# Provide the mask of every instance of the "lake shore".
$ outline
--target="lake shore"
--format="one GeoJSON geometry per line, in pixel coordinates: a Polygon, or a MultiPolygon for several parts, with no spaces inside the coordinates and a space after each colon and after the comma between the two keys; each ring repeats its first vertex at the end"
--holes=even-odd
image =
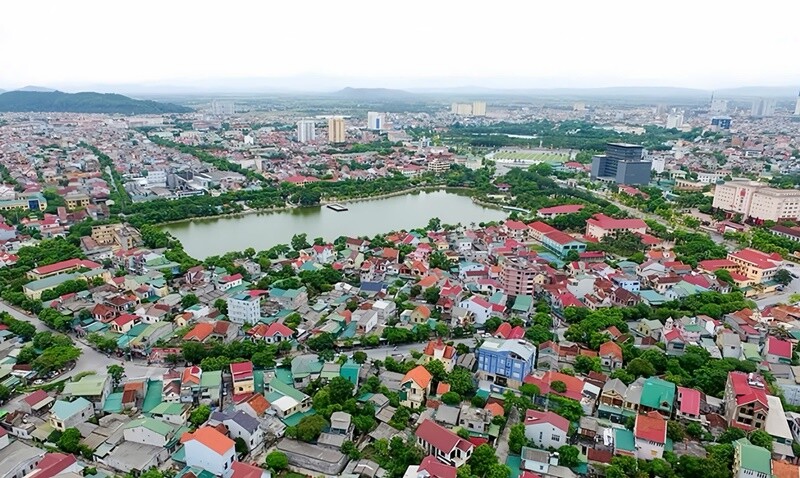
{"type": "MultiPolygon", "coordinates": [[[[462,187],[434,186],[417,186],[383,194],[368,196],[357,198],[341,199],[331,198],[323,200],[317,205],[311,206],[285,205],[285,206],[270,208],[249,208],[240,212],[207,216],[201,216],[179,220],[162,222],[154,225],[158,227],[201,221],[229,218],[241,217],[254,214],[266,214],[283,212],[300,209],[310,209],[324,207],[330,204],[343,204],[354,203],[388,198],[421,192],[434,192],[442,190],[456,192],[465,195],[471,196],[471,194],[464,194],[472,191],[472,188],[462,187]]],[[[486,207],[499,208],[497,205],[487,203],[486,205],[472,198],[475,203],[486,207]]]]}

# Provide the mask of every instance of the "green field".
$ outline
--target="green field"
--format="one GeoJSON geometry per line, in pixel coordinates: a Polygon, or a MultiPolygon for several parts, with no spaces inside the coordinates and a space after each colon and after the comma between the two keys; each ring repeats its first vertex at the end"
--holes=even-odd
{"type": "Polygon", "coordinates": [[[559,163],[563,163],[569,160],[569,155],[558,152],[526,151],[498,151],[493,154],[491,159],[498,161],[511,161],[538,162],[559,163]]]}

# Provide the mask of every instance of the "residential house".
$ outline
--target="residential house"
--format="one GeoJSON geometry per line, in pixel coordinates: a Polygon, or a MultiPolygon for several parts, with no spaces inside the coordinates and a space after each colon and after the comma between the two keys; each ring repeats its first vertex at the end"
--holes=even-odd
{"type": "Polygon", "coordinates": [[[63,396],[74,397],[82,397],[92,402],[96,411],[101,411],[106,399],[111,392],[112,388],[111,377],[105,374],[91,375],[83,376],[80,380],[66,383],[63,392],[63,396]]]}
{"type": "Polygon", "coordinates": [[[786,364],[788,365],[792,363],[793,347],[792,343],[786,340],[773,336],[768,336],[762,352],[763,357],[766,362],[772,364],[786,364]]]}
{"type": "Polygon", "coordinates": [[[732,471],[733,478],[772,478],[771,455],[769,450],[758,446],[752,445],[747,438],[741,438],[733,442],[734,450],[734,461],[732,471]]]}
{"type": "Polygon", "coordinates": [[[90,418],[94,416],[94,406],[90,401],[82,397],[79,397],[72,401],[57,400],[53,405],[50,411],[49,423],[55,429],[63,432],[68,428],[73,428],[80,424],[84,423],[90,418]]]}
{"type": "Polygon", "coordinates": [[[531,372],[536,358],[536,346],[524,340],[505,340],[488,337],[478,349],[478,375],[483,379],[491,381],[500,386],[518,387],[531,372]]]}
{"type": "Polygon", "coordinates": [[[473,407],[468,404],[463,404],[458,415],[458,425],[461,427],[473,432],[480,434],[488,434],[489,428],[492,423],[493,415],[489,410],[473,407]]]}
{"type": "Polygon", "coordinates": [[[551,448],[557,449],[562,446],[568,444],[567,439],[567,435],[569,431],[569,421],[557,414],[551,411],[541,411],[530,409],[526,411],[524,423],[526,438],[531,441],[538,447],[546,449],[551,448]]]}
{"type": "Polygon", "coordinates": [[[232,388],[234,396],[240,396],[253,393],[255,389],[253,366],[252,362],[247,361],[245,362],[239,362],[230,364],[230,370],[232,377],[233,386],[232,388]]]}
{"type": "Polygon", "coordinates": [[[425,404],[429,393],[432,380],[432,376],[424,366],[420,365],[408,371],[400,383],[400,401],[401,405],[411,408],[417,408],[425,404]]]}
{"type": "Polygon", "coordinates": [[[417,444],[422,448],[424,452],[433,456],[440,461],[444,463],[455,467],[459,467],[465,464],[472,455],[474,449],[474,445],[468,441],[459,437],[458,435],[428,419],[424,419],[415,432],[417,440],[417,444]]]}
{"type": "Polygon", "coordinates": [[[637,325],[636,332],[640,335],[644,337],[651,337],[657,341],[661,339],[661,334],[663,329],[663,325],[660,321],[653,319],[641,319],[637,325]]]}
{"type": "Polygon", "coordinates": [[[274,322],[268,325],[266,324],[259,324],[247,330],[246,334],[253,338],[255,340],[263,340],[268,343],[278,343],[292,340],[295,332],[284,324],[279,322],[274,322]]]}
{"type": "Polygon", "coordinates": [[[612,371],[621,368],[623,365],[623,356],[621,347],[615,342],[609,341],[604,343],[600,346],[598,354],[601,362],[601,367],[606,371],[612,371]]]}
{"type": "Polygon", "coordinates": [[[142,417],[129,422],[124,428],[123,435],[126,441],[143,444],[167,448],[167,446],[174,437],[179,426],[154,418],[142,417]]]}
{"type": "Polygon", "coordinates": [[[427,363],[433,360],[438,360],[443,364],[445,369],[448,373],[451,372],[457,360],[457,357],[455,347],[445,344],[441,338],[429,342],[423,351],[422,359],[423,363],[427,363]]]}
{"type": "Polygon", "coordinates": [[[703,418],[701,414],[701,403],[702,395],[700,391],[691,388],[683,387],[677,387],[676,410],[675,412],[676,418],[681,419],[695,421],[699,421],[703,418]]]}
{"type": "Polygon", "coordinates": [[[636,457],[643,460],[662,459],[667,441],[667,420],[660,414],[654,411],[651,411],[646,414],[637,414],[633,433],[635,439],[636,457]]]}
{"type": "Polygon", "coordinates": [[[181,441],[184,445],[185,455],[185,461],[188,466],[195,466],[203,469],[217,476],[229,478],[232,473],[232,465],[236,459],[235,442],[212,427],[204,426],[191,433],[187,432],[181,437],[181,441]]]}
{"type": "Polygon", "coordinates": [[[667,418],[671,417],[674,403],[676,388],[675,384],[656,377],[649,377],[643,383],[640,401],[640,413],[651,411],[657,411],[667,418]]]}
{"type": "Polygon", "coordinates": [[[757,429],[764,429],[769,409],[769,403],[767,397],[765,381],[759,374],[731,371],[728,375],[724,392],[723,402],[724,406],[724,416],[729,426],[739,428],[748,432],[757,429]]]}
{"type": "Polygon", "coordinates": [[[221,423],[227,428],[229,437],[233,439],[241,438],[247,445],[250,454],[253,456],[257,455],[264,446],[264,434],[260,426],[259,420],[244,411],[227,412],[215,411],[209,416],[208,426],[214,426],[221,423]]]}
{"type": "Polygon", "coordinates": [[[731,331],[721,330],[716,337],[716,344],[720,349],[723,358],[733,358],[738,360],[742,357],[741,340],[739,335],[731,331]]]}

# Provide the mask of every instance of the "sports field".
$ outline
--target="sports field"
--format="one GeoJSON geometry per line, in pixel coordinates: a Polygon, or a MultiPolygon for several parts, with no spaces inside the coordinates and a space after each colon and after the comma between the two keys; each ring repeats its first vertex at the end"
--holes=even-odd
{"type": "Polygon", "coordinates": [[[498,151],[491,154],[490,160],[512,162],[516,161],[525,162],[534,162],[563,163],[569,160],[569,156],[567,154],[559,152],[535,151],[515,150],[517,151],[498,151]]]}

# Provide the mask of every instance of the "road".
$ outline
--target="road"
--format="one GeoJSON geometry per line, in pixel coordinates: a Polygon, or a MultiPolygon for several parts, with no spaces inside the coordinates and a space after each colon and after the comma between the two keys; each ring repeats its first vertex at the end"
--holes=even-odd
{"type": "MultiPolygon", "coordinates": [[[[780,303],[789,303],[789,296],[795,293],[800,293],[800,280],[795,279],[785,287],[784,291],[772,294],[763,298],[755,300],[756,304],[761,308],[762,308],[780,303]]],[[[792,273],[796,274],[800,271],[793,271],[792,268],[788,268],[792,273]]]]}
{"type": "MultiPolygon", "coordinates": [[[[100,372],[105,371],[108,365],[117,364],[124,366],[127,379],[136,379],[162,376],[168,370],[165,368],[142,365],[131,362],[109,357],[93,349],[81,340],[75,339],[75,345],[82,350],[81,356],[73,369],[55,379],[60,380],[85,372],[100,372]]],[[[8,312],[16,319],[32,323],[38,331],[52,331],[38,317],[29,315],[0,301],[0,311],[8,312]]]]}
{"type": "MultiPolygon", "coordinates": [[[[422,353],[424,344],[418,343],[414,343],[412,344],[404,344],[396,346],[385,346],[373,348],[353,348],[343,352],[350,354],[355,351],[364,351],[370,359],[384,360],[393,355],[410,355],[411,351],[416,351],[422,353]]],[[[452,341],[455,344],[463,343],[471,347],[475,345],[475,338],[465,338],[463,339],[456,339],[452,341]]]]}

